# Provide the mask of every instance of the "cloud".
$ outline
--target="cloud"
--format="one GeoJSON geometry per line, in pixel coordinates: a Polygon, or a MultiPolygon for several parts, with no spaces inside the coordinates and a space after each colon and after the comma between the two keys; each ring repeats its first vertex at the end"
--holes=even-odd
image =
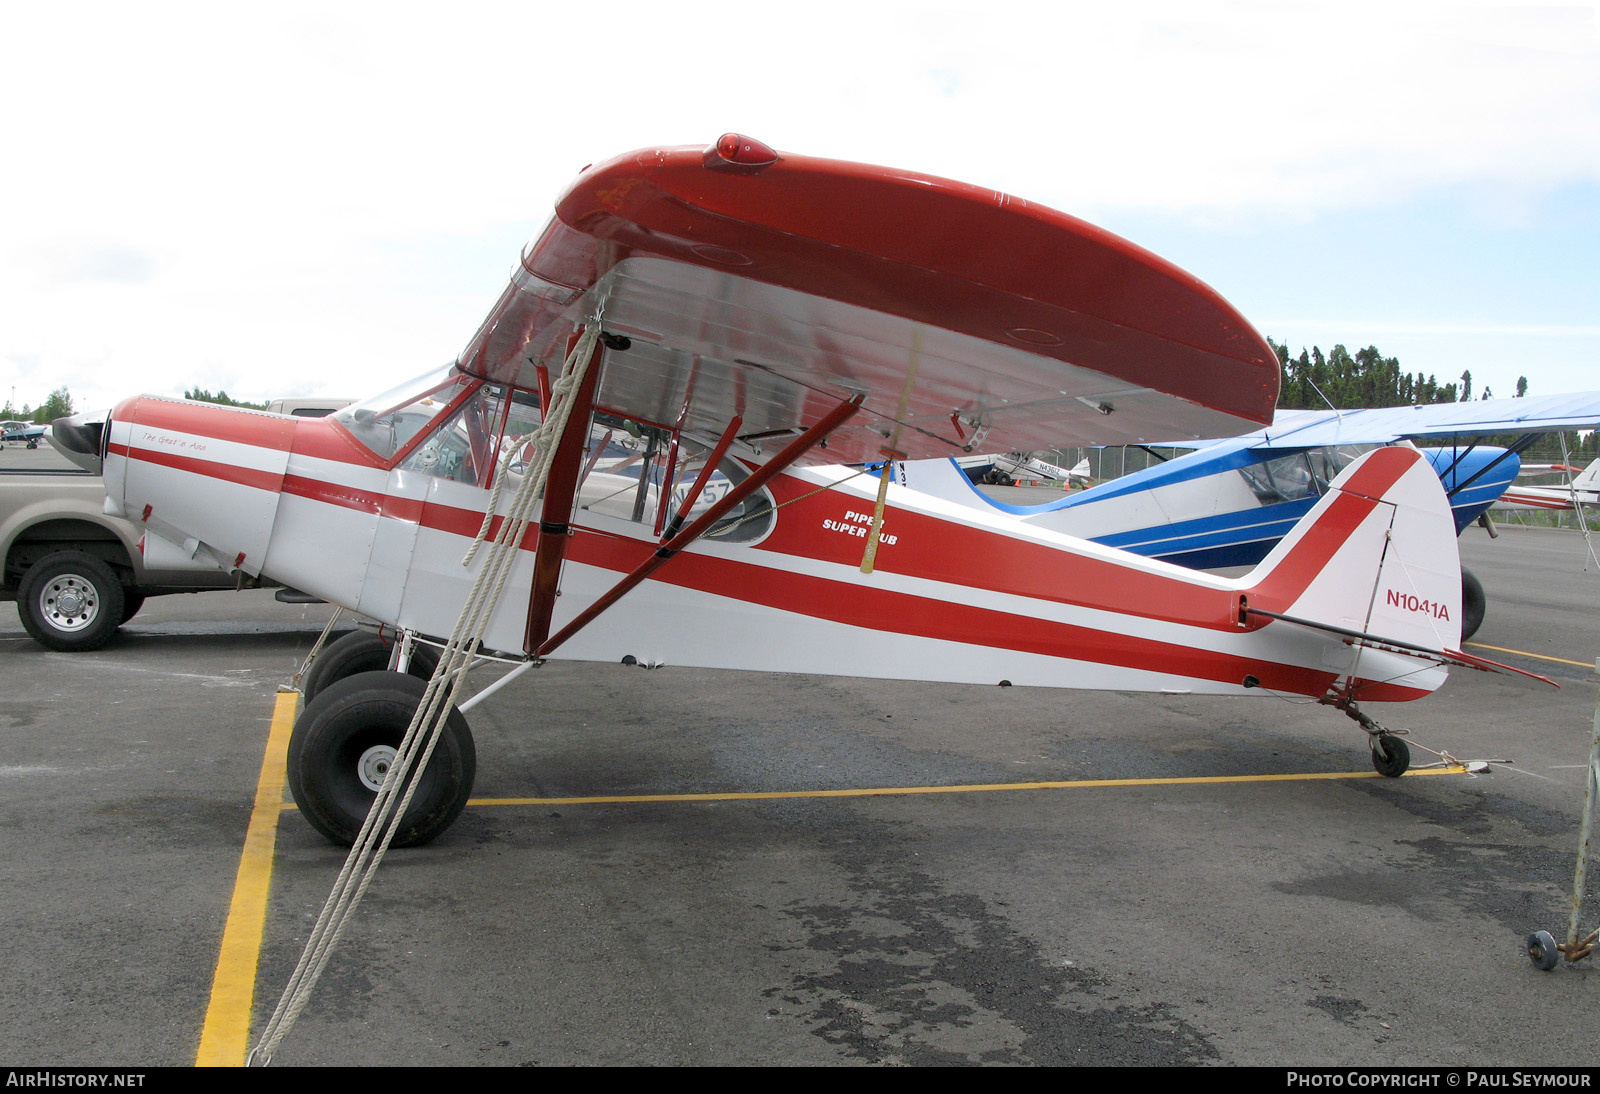
{"type": "Polygon", "coordinates": [[[149,282],[155,274],[156,264],[154,258],[143,249],[109,243],[96,243],[60,240],[38,242],[27,248],[21,262],[24,268],[30,267],[41,281],[60,286],[99,282],[130,285],[149,282]]]}
{"type": "Polygon", "coordinates": [[[641,146],[706,142],[733,128],[787,150],[905,167],[992,187],[1086,216],[1129,208],[1256,227],[1395,202],[1444,187],[1477,186],[1486,215],[1575,180],[1600,179],[1600,51],[1592,8],[1338,3],[1054,4],[812,4],[806,15],[748,4],[610,4],[602,24],[592,11],[506,3],[325,5],[289,1],[261,8],[194,3],[27,5],[7,17],[12,51],[0,73],[4,101],[30,104],[7,119],[9,207],[28,212],[0,223],[0,355],[92,382],[109,395],[131,387],[225,387],[233,395],[360,394],[455,353],[493,301],[521,245],[538,232],[562,187],[588,162],[641,146]]]}

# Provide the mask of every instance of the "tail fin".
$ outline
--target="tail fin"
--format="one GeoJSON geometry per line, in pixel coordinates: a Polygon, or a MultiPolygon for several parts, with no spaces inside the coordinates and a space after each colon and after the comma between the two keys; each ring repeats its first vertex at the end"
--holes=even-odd
{"type": "Polygon", "coordinates": [[[1460,645],[1462,581],[1454,520],[1438,477],[1422,454],[1411,448],[1385,447],[1369,453],[1350,465],[1333,483],[1324,497],[1244,581],[1250,611],[1285,616],[1314,626],[1431,651],[1454,650],[1460,645]]]}
{"type": "Polygon", "coordinates": [[[1600,458],[1593,462],[1573,480],[1573,488],[1579,491],[1592,491],[1600,489],[1600,458]]]}

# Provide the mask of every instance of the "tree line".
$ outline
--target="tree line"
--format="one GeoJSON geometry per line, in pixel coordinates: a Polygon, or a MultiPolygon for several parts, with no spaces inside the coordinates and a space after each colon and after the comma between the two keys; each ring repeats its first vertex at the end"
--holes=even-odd
{"type": "MultiPolygon", "coordinates": [[[[1495,397],[1488,386],[1475,394],[1470,370],[1465,370],[1456,382],[1440,383],[1435,375],[1402,370],[1397,357],[1385,357],[1374,344],[1351,354],[1343,344],[1336,344],[1326,356],[1316,345],[1291,359],[1287,345],[1267,339],[1279,358],[1282,377],[1278,407],[1288,409],[1318,409],[1333,406],[1341,410],[1465,401],[1495,397]]],[[[1528,386],[1527,377],[1519,377],[1514,397],[1525,396],[1528,386]]]]}
{"type": "Polygon", "coordinates": [[[19,411],[13,404],[9,397],[0,409],[0,420],[30,422],[34,424],[48,424],[57,418],[68,416],[74,413],[73,402],[67,387],[63,386],[51,392],[47,399],[36,408],[25,404],[19,411]]]}
{"type": "MultiPolygon", "coordinates": [[[[1468,401],[1495,398],[1490,386],[1476,392],[1470,370],[1464,370],[1458,380],[1440,384],[1435,375],[1403,370],[1397,357],[1385,357],[1375,345],[1350,353],[1343,344],[1337,344],[1326,354],[1314,346],[1291,359],[1287,346],[1268,339],[1279,360],[1282,376],[1278,406],[1282,409],[1354,409],[1468,401]]],[[[1567,452],[1571,457],[1600,455],[1600,431],[1585,434],[1567,433],[1567,452]]],[[[1560,456],[1561,437],[1551,433],[1526,454],[1529,459],[1560,456]]],[[[1519,376],[1513,398],[1527,395],[1528,380],[1519,376]]],[[[1516,437],[1484,438],[1484,442],[1504,446],[1514,443],[1516,437]]]]}
{"type": "MultiPolygon", "coordinates": [[[[19,410],[9,398],[0,409],[0,420],[31,422],[35,424],[48,424],[58,418],[70,416],[76,412],[68,387],[62,386],[51,392],[45,401],[35,408],[25,403],[19,410]]],[[[213,393],[206,389],[197,387],[184,390],[184,399],[214,403],[223,405],[265,410],[268,402],[252,402],[233,399],[223,390],[213,393]]]]}

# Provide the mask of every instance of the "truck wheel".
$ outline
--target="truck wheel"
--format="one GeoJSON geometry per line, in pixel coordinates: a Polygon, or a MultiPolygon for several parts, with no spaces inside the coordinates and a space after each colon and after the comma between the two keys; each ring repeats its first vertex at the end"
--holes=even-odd
{"type": "Polygon", "coordinates": [[[17,598],[18,612],[25,629],[36,640],[51,649],[70,652],[92,650],[105,645],[122,621],[125,591],[110,566],[92,555],[69,551],[50,555],[31,566],[19,584],[17,598]]]}
{"type": "MultiPolygon", "coordinates": [[[[349,846],[357,837],[427,685],[406,674],[384,671],[358,674],[332,684],[303,711],[292,732],[288,753],[288,782],[299,811],[316,830],[335,844],[349,846]]],[[[453,823],[467,803],[475,776],[475,747],[464,715],[451,707],[444,730],[393,841],[395,847],[422,845],[434,839],[453,823]]]]}
{"type": "MultiPolygon", "coordinates": [[[[387,670],[394,642],[368,630],[357,630],[338,638],[318,654],[305,678],[301,689],[304,701],[308,704],[330,685],[347,677],[361,673],[387,670]]],[[[424,681],[431,680],[439,659],[439,651],[430,646],[417,643],[413,648],[408,674],[424,681]]]]}

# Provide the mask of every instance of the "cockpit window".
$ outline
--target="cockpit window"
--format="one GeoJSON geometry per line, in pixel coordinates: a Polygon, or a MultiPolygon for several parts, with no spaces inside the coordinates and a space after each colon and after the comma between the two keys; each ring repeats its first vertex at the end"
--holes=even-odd
{"type": "MultiPolygon", "coordinates": [[[[748,543],[762,539],[775,521],[775,508],[772,496],[763,488],[748,496],[706,532],[706,536],[726,543],[748,543]]],[[[687,519],[693,520],[748,477],[749,471],[734,460],[724,459],[708,481],[703,491],[689,511],[687,519]]],[[[678,478],[672,493],[671,502],[674,511],[691,488],[708,453],[702,450],[701,459],[692,462],[678,478]]]]}
{"type": "Polygon", "coordinates": [[[529,392],[513,391],[509,416],[504,386],[485,383],[430,433],[401,462],[402,469],[479,487],[488,486],[498,461],[515,476],[520,476],[531,457],[531,434],[539,427],[540,415],[536,397],[529,392]]]}
{"type": "Polygon", "coordinates": [[[1274,504],[1322,495],[1346,467],[1361,455],[1379,446],[1374,444],[1325,446],[1282,456],[1262,463],[1240,468],[1239,472],[1263,504],[1274,504]]]}
{"type": "MultiPolygon", "coordinates": [[[[691,492],[711,452],[710,447],[681,434],[674,448],[670,431],[601,414],[594,421],[578,495],[579,509],[653,525],[661,533],[691,492]]],[[[705,536],[725,542],[742,543],[762,539],[774,521],[774,504],[770,494],[763,489],[744,499],[710,529],[705,536]]],[[[746,478],[749,472],[734,459],[723,458],[686,514],[686,522],[692,522],[746,478]]]]}
{"type": "Polygon", "coordinates": [[[382,459],[389,460],[420,432],[466,389],[481,381],[456,372],[453,366],[445,366],[375,397],[363,400],[337,411],[333,416],[352,436],[382,459]]]}
{"type": "Polygon", "coordinates": [[[1240,468],[1239,472],[1263,504],[1274,504],[1317,496],[1318,492],[1306,454],[1298,452],[1261,463],[1240,468]]]}
{"type": "Polygon", "coordinates": [[[1327,446],[1310,450],[1307,454],[1320,491],[1325,492],[1329,484],[1351,463],[1365,453],[1381,446],[1374,444],[1327,446]]]}

